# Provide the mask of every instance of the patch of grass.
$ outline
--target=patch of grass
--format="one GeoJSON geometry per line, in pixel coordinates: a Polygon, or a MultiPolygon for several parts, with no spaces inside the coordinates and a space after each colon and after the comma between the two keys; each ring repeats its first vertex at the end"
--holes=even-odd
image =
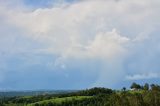
{"type": "Polygon", "coordinates": [[[129,90],[128,92],[132,94],[139,93],[140,94],[142,94],[146,91],[144,90],[132,90],[134,91],[129,90]]]}
{"type": "Polygon", "coordinates": [[[77,100],[81,100],[89,98],[92,98],[92,96],[75,96],[71,97],[67,97],[59,98],[55,98],[47,100],[45,100],[37,102],[27,105],[28,106],[33,106],[37,103],[38,104],[42,104],[50,102],[53,103],[61,104],[63,102],[67,102],[65,101],[69,102],[67,101],[77,100]]]}

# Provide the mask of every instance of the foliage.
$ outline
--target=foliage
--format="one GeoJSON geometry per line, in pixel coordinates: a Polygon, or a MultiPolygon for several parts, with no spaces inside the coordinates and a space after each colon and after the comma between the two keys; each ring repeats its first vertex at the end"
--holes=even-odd
{"type": "Polygon", "coordinates": [[[140,85],[134,82],[134,84],[133,82],[130,88],[133,89],[137,89],[137,90],[142,88],[140,85]]]}
{"type": "Polygon", "coordinates": [[[105,88],[94,88],[80,91],[64,94],[52,94],[32,96],[17,97],[3,98],[0,99],[0,106],[160,106],[160,87],[159,85],[151,84],[150,89],[149,88],[149,84],[146,83],[144,86],[138,85],[140,84],[133,83],[132,86],[132,88],[137,88],[134,90],[128,90],[124,87],[121,91],[117,91],[105,88]],[[140,90],[135,90],[138,89],[140,90]]]}

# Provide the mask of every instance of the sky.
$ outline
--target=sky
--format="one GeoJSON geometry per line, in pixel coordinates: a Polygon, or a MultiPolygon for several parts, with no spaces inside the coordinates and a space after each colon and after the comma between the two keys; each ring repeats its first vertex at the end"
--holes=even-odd
{"type": "Polygon", "coordinates": [[[124,86],[129,87],[132,82],[136,82],[142,84],[147,83],[145,82],[160,84],[160,29],[160,1],[158,0],[0,0],[0,90],[26,90],[49,89],[84,89],[94,87],[104,87],[116,89],[120,89],[124,86]]]}

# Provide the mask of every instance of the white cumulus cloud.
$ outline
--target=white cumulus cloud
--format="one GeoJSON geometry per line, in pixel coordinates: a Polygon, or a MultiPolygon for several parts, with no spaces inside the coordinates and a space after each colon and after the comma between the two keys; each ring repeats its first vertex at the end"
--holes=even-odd
{"type": "MultiPolygon", "coordinates": [[[[156,0],[81,0],[77,2],[71,4],[67,3],[63,3],[62,5],[54,6],[51,8],[38,8],[34,10],[27,8],[28,7],[18,0],[16,1],[22,6],[18,7],[11,4],[14,1],[5,0],[1,0],[5,3],[0,4],[0,24],[0,29],[0,45],[0,51],[7,52],[8,54],[29,53],[33,55],[40,54],[48,54],[53,55],[59,57],[54,61],[59,63],[63,63],[62,68],[68,68],[62,61],[68,62],[66,61],[71,58],[79,59],[79,61],[84,60],[89,58],[94,59],[98,59],[102,61],[102,66],[101,70],[98,70],[99,76],[96,83],[102,83],[113,84],[112,82],[114,79],[114,84],[120,80],[117,78],[123,78],[128,70],[127,69],[133,68],[138,71],[146,68],[145,64],[148,64],[155,59],[152,58],[155,56],[159,56],[153,54],[158,54],[160,50],[160,44],[155,40],[160,39],[157,34],[160,26],[159,11],[160,13],[160,1],[156,0]],[[16,44],[21,40],[16,40],[22,36],[28,40],[32,41],[32,45],[22,40],[21,43],[16,44]],[[136,62],[138,58],[141,65],[138,67],[136,62]],[[144,54],[148,55],[144,58],[143,56],[144,54]],[[155,47],[150,49],[148,48],[154,46],[155,47]],[[13,27],[10,30],[9,27],[13,27]],[[5,42],[4,39],[8,39],[5,42]],[[147,51],[144,53],[145,49],[147,51]],[[130,64],[133,60],[134,62],[130,64]],[[6,45],[5,47],[2,45],[6,45]]],[[[151,74],[146,74],[129,76],[126,78],[131,80],[136,79],[157,78],[154,73],[149,73],[151,74]]]]}

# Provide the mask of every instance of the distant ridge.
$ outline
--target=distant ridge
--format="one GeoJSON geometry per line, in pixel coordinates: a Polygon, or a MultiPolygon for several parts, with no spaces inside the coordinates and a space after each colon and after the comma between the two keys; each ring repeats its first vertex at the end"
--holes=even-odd
{"type": "Polygon", "coordinates": [[[78,90],[23,90],[19,91],[9,90],[3,90],[1,91],[0,92],[0,97],[7,97],[22,96],[32,96],[39,95],[54,94],[61,94],[73,92],[76,92],[78,90]]]}

